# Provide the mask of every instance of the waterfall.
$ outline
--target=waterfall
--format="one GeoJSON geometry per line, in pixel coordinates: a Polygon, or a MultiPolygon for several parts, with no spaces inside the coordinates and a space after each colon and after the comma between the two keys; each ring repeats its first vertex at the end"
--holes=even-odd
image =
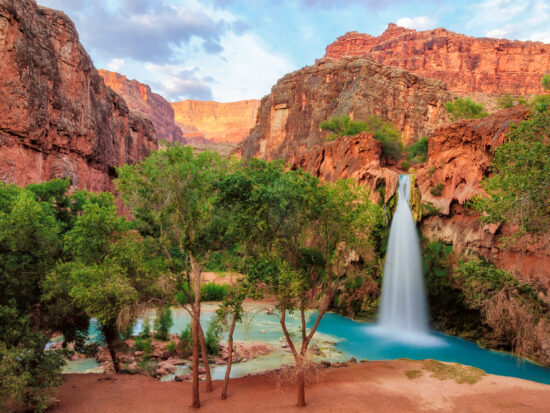
{"type": "Polygon", "coordinates": [[[405,334],[427,334],[429,330],[426,296],[423,279],[422,263],[420,245],[416,227],[409,205],[410,197],[410,175],[400,175],[399,179],[397,208],[393,217],[391,225],[383,282],[379,322],[379,326],[385,330],[394,331],[400,335],[405,334]]]}

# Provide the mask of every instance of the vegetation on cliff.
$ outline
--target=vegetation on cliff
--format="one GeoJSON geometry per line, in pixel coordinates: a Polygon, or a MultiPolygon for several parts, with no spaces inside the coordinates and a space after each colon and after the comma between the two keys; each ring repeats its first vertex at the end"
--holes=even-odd
{"type": "Polygon", "coordinates": [[[488,112],[484,110],[484,105],[481,103],[477,103],[470,98],[471,97],[461,98],[460,97],[452,101],[446,103],[445,107],[450,116],[453,121],[456,121],[462,119],[478,119],[483,118],[488,116],[488,112]]]}

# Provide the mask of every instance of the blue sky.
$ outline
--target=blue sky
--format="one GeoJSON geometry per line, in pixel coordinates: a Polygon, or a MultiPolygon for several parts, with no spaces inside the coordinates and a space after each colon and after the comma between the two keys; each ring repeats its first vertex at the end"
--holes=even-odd
{"type": "Polygon", "coordinates": [[[215,100],[225,102],[261,97],[269,93],[271,86],[284,74],[314,63],[315,59],[323,56],[326,46],[344,33],[354,30],[375,35],[382,33],[390,22],[419,30],[441,27],[472,36],[481,36],[550,42],[550,0],[339,0],[88,0],[38,0],[40,4],[65,11],[76,24],[81,40],[97,67],[116,71],[147,84],[171,101],[187,99],[215,100]]]}

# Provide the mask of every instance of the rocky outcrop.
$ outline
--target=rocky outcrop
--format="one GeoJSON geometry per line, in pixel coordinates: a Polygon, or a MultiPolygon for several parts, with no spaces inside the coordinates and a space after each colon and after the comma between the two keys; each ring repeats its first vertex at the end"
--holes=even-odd
{"type": "Polygon", "coordinates": [[[463,95],[475,92],[494,94],[510,93],[523,95],[544,93],[540,82],[542,76],[550,72],[550,45],[537,42],[526,42],[486,38],[474,38],[448,31],[442,28],[425,31],[417,31],[390,24],[385,32],[377,37],[355,32],[345,34],[327,47],[325,57],[339,59],[351,56],[367,56],[380,63],[409,70],[421,76],[445,81],[450,91],[463,95]]]}
{"type": "Polygon", "coordinates": [[[382,147],[380,142],[373,138],[372,134],[363,132],[356,136],[340,138],[333,142],[327,143],[319,148],[298,155],[291,159],[289,163],[293,169],[300,168],[325,181],[333,182],[339,179],[352,178],[369,190],[371,201],[378,203],[382,201],[387,202],[395,192],[398,182],[398,173],[388,168],[383,167],[382,147]]]}
{"type": "Polygon", "coordinates": [[[218,142],[239,143],[248,135],[255,122],[257,111],[259,104],[259,100],[248,100],[226,103],[222,103],[211,101],[186,100],[179,102],[171,103],[175,113],[175,119],[176,123],[181,129],[186,140],[190,143],[194,143],[198,144],[212,142],[218,142]]]}
{"type": "Polygon", "coordinates": [[[159,140],[165,140],[171,143],[175,142],[184,143],[182,131],[175,123],[174,111],[169,103],[160,95],[152,92],[150,87],[135,80],[129,80],[126,76],[113,72],[99,69],[98,72],[103,78],[106,85],[123,97],[131,111],[148,119],[153,123],[155,129],[156,135],[159,140]]]}
{"type": "Polygon", "coordinates": [[[512,272],[520,279],[538,284],[550,291],[550,239],[543,237],[539,239],[532,236],[524,236],[507,246],[503,241],[518,230],[510,225],[482,225],[479,220],[479,215],[465,204],[475,196],[484,194],[479,182],[490,173],[490,165],[495,149],[505,141],[505,136],[511,125],[519,123],[528,116],[528,110],[520,105],[509,110],[498,112],[485,119],[462,121],[441,128],[435,131],[429,141],[429,161],[415,173],[423,202],[430,203],[439,209],[439,214],[422,219],[421,231],[428,239],[439,239],[452,244],[454,251],[457,256],[470,251],[481,255],[503,269],[512,272]],[[444,185],[440,196],[436,196],[430,191],[438,184],[444,185]]]}
{"type": "Polygon", "coordinates": [[[368,58],[350,58],[341,60],[325,59],[318,60],[315,65],[302,68],[281,78],[272,89],[271,94],[262,99],[255,127],[243,144],[242,153],[244,157],[257,157],[267,159],[281,159],[289,160],[296,155],[324,144],[327,133],[320,130],[319,125],[323,121],[342,114],[350,115],[355,120],[365,120],[375,114],[393,123],[402,131],[405,143],[429,134],[446,120],[444,103],[452,98],[441,81],[422,78],[407,71],[381,65],[368,58]]]}
{"type": "Polygon", "coordinates": [[[114,189],[110,179],[115,175],[115,166],[125,163],[132,163],[144,158],[157,146],[153,125],[148,121],[130,112],[124,100],[106,86],[80,43],[74,24],[64,13],[37,6],[34,0],[0,0],[0,88],[4,96],[0,100],[0,180],[21,185],[47,180],[57,177],[70,177],[73,187],[97,191],[114,189]]]}

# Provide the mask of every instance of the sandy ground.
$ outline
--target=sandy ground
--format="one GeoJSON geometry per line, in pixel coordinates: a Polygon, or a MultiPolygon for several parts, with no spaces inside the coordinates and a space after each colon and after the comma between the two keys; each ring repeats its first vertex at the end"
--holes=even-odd
{"type": "MultiPolygon", "coordinates": [[[[230,383],[228,400],[220,400],[221,382],[214,382],[214,391],[206,394],[201,383],[201,412],[305,412],[473,412],[487,413],[496,412],[550,412],[550,386],[513,378],[488,375],[475,384],[459,384],[452,380],[440,380],[431,376],[430,372],[423,370],[420,362],[400,360],[384,362],[367,362],[343,368],[323,369],[312,375],[306,390],[307,408],[295,408],[295,388],[273,373],[234,379],[230,383]],[[421,376],[413,379],[408,378],[405,371],[414,369],[422,370],[421,376]]],[[[148,377],[127,375],[111,376],[91,374],[68,375],[59,395],[60,402],[51,412],[107,413],[112,412],[171,412],[194,411],[190,406],[190,382],[173,382],[163,383],[148,377]]]]}

